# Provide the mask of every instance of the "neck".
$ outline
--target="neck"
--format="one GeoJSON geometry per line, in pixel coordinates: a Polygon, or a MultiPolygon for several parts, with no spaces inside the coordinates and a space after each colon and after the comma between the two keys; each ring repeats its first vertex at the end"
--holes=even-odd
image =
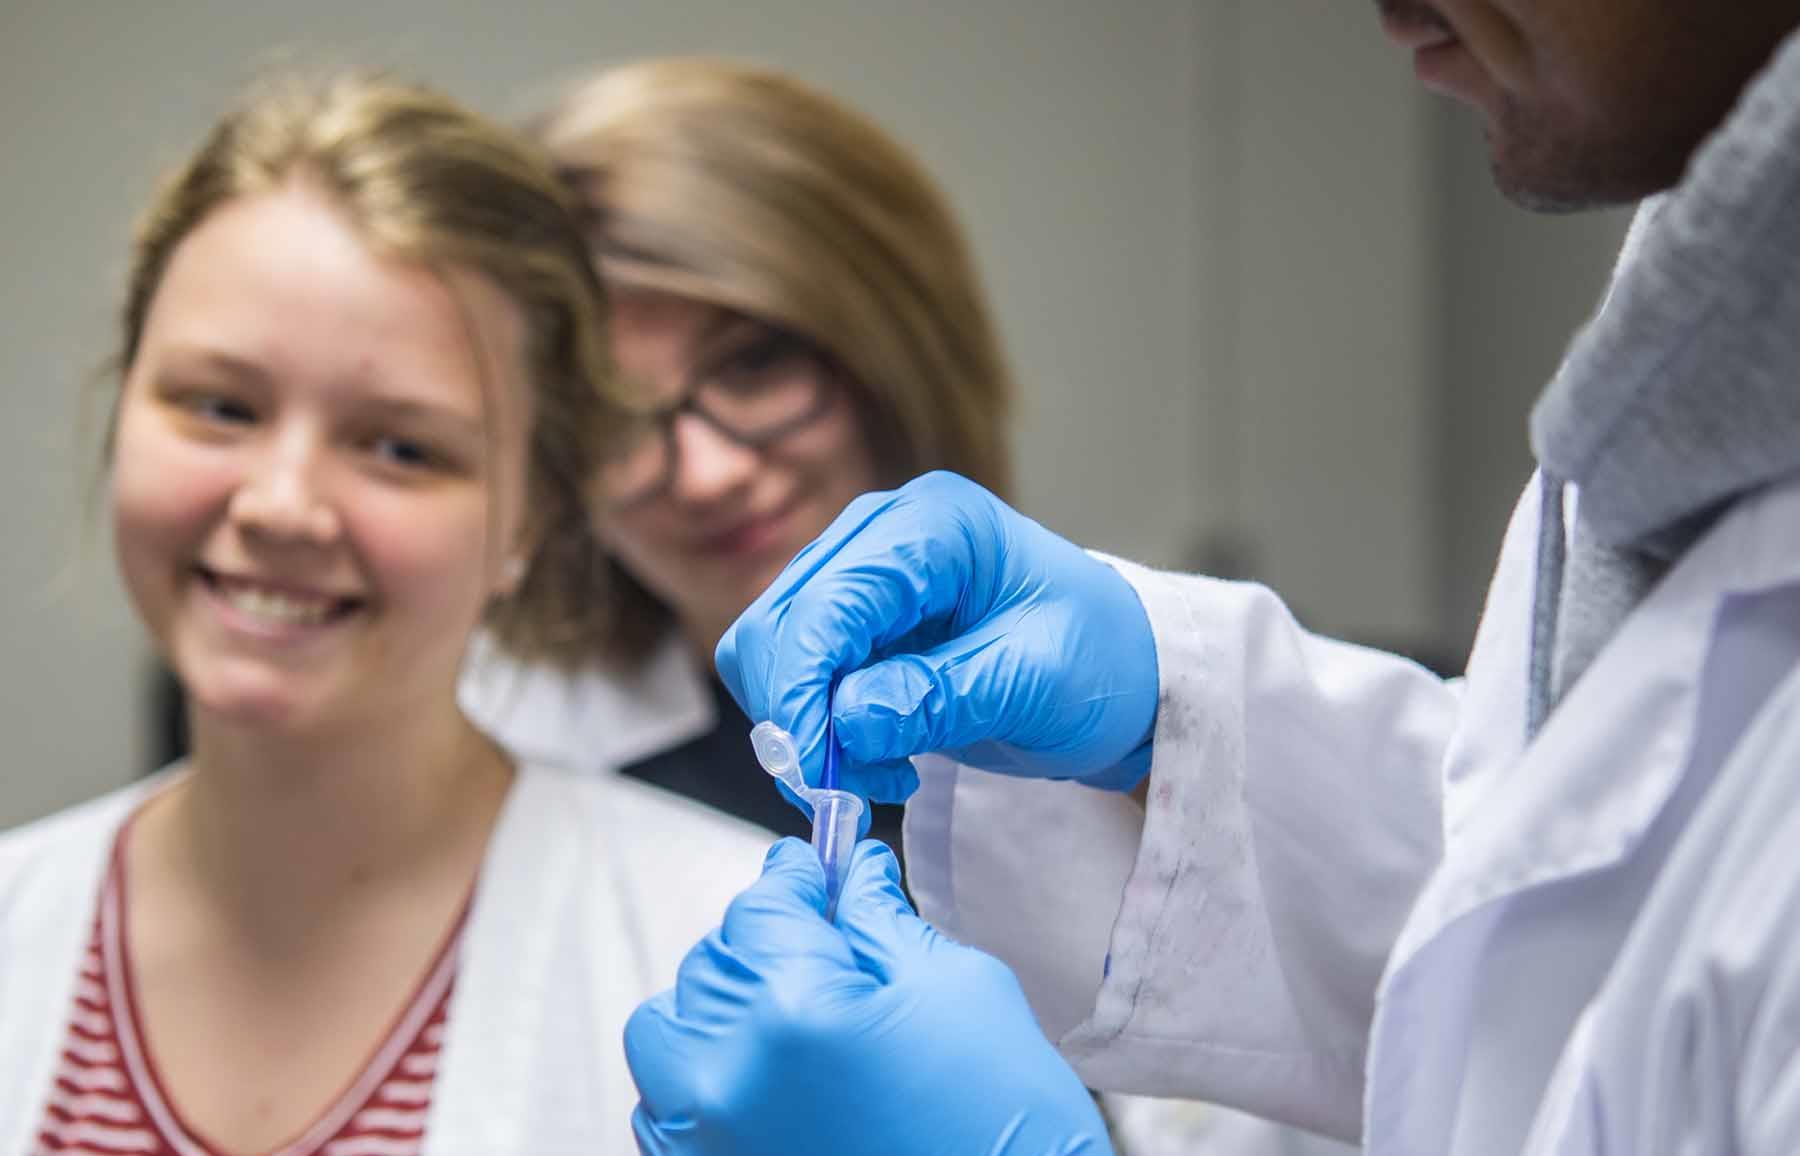
{"type": "Polygon", "coordinates": [[[194,745],[189,774],[145,815],[137,837],[150,845],[133,851],[247,934],[272,941],[303,934],[360,899],[430,886],[450,872],[472,875],[512,778],[511,766],[502,754],[464,719],[450,696],[442,701],[326,733],[274,736],[195,710],[189,718],[194,745]]]}

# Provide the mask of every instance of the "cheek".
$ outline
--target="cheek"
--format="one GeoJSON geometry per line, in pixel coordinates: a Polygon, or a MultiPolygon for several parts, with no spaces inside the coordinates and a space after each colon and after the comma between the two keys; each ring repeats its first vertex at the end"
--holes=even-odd
{"type": "Polygon", "coordinates": [[[122,422],[113,458],[108,489],[115,545],[128,580],[148,580],[152,568],[172,570],[189,562],[210,527],[221,517],[235,484],[233,469],[219,457],[184,446],[139,422],[122,422]]]}
{"type": "Polygon", "coordinates": [[[344,504],[346,538],[383,587],[404,589],[431,602],[467,600],[472,593],[484,599],[490,572],[498,568],[501,551],[492,539],[502,531],[490,523],[484,503],[460,498],[434,498],[421,501],[417,496],[377,494],[344,504]]]}
{"type": "Polygon", "coordinates": [[[595,532],[602,545],[622,558],[630,568],[655,585],[667,584],[662,580],[684,556],[682,530],[686,517],[659,501],[621,515],[609,515],[595,520],[595,532]]]}
{"type": "Polygon", "coordinates": [[[840,508],[852,498],[880,485],[874,454],[850,404],[839,404],[816,426],[799,432],[791,441],[780,448],[779,461],[804,477],[809,485],[840,508]]]}

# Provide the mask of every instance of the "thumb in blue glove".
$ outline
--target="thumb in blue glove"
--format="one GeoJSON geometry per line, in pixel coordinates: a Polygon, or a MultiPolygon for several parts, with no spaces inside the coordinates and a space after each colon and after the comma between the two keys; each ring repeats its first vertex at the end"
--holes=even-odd
{"type": "Polygon", "coordinates": [[[797,738],[808,782],[817,783],[828,716],[844,755],[843,786],[880,801],[902,801],[917,785],[909,756],[940,751],[976,767],[1022,776],[1079,779],[1092,785],[1129,790],[1147,773],[1158,692],[1156,645],[1138,595],[1115,569],[1014,511],[974,482],[942,472],[924,475],[895,491],[861,496],[793,561],[722,637],[715,656],[722,679],[751,718],[772,720],[797,738]]]}
{"type": "Polygon", "coordinates": [[[762,878],[733,902],[721,927],[696,946],[681,966],[675,988],[641,1005],[626,1027],[626,1055],[642,1098],[632,1118],[640,1150],[652,1156],[785,1156],[853,1152],[867,1156],[1109,1154],[1104,1127],[1089,1095],[1042,1034],[1010,970],[990,956],[946,939],[914,914],[900,890],[896,862],[887,847],[872,841],[860,844],[841,898],[835,926],[824,921],[824,878],[809,846],[786,838],[773,847],[762,878]]]}

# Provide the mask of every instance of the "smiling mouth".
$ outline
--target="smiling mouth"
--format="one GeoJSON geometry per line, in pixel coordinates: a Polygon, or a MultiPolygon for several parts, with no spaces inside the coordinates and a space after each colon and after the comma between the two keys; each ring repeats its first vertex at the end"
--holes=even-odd
{"type": "Polygon", "coordinates": [[[701,553],[718,555],[736,555],[763,549],[784,532],[788,517],[799,504],[797,500],[790,500],[765,513],[744,520],[724,530],[703,536],[695,544],[701,553]]]}
{"type": "Polygon", "coordinates": [[[363,599],[296,590],[220,573],[204,566],[195,566],[195,572],[205,586],[234,610],[254,620],[278,626],[316,626],[338,621],[359,610],[365,604],[363,599]]]}

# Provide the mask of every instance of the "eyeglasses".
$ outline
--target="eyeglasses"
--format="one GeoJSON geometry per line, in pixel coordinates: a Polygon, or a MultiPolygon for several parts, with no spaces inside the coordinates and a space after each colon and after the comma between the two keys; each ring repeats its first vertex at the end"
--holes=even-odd
{"type": "Polygon", "coordinates": [[[775,443],[823,416],[837,394],[838,376],[829,358],[808,342],[784,330],[745,319],[730,324],[715,350],[699,359],[675,401],[652,409],[627,413],[619,421],[601,462],[599,488],[606,505],[615,510],[639,506],[669,491],[679,467],[675,423],[682,414],[693,414],[736,443],[758,449],[775,443]]]}

